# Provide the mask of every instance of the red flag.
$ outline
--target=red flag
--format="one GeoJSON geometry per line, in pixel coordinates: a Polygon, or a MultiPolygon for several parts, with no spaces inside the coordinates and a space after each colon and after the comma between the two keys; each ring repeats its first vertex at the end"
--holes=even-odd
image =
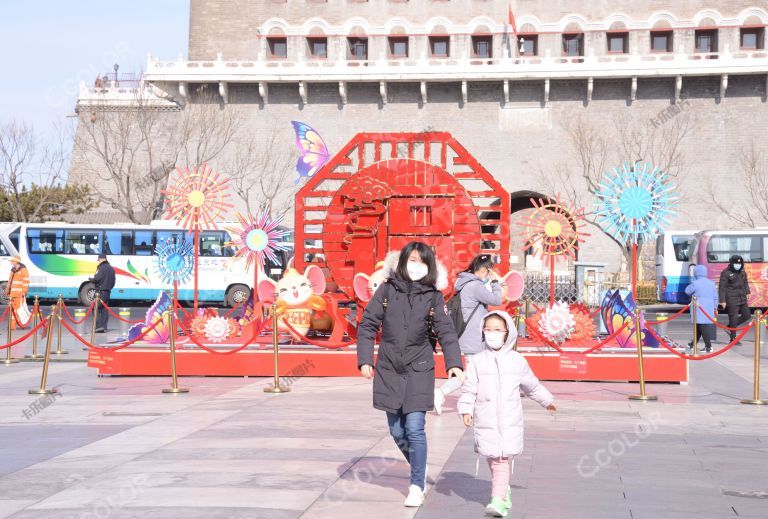
{"type": "Polygon", "coordinates": [[[511,5],[512,4],[509,4],[508,11],[508,24],[511,28],[516,40],[517,40],[517,32],[516,23],[513,11],[511,5]]]}

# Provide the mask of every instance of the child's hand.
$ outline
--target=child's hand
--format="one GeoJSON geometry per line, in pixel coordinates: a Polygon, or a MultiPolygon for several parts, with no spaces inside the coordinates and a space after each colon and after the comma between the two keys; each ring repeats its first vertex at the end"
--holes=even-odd
{"type": "Polygon", "coordinates": [[[548,405],[546,409],[552,414],[554,414],[555,413],[557,409],[554,403],[549,405],[548,405]]]}
{"type": "Polygon", "coordinates": [[[473,422],[473,416],[469,414],[464,414],[462,415],[463,421],[466,427],[471,427],[473,422]]]}

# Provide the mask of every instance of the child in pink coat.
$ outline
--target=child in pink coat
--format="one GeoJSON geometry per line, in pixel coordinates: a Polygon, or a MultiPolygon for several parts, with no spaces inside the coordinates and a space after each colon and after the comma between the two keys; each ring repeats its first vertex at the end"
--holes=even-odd
{"type": "Polygon", "coordinates": [[[485,349],[473,357],[473,362],[469,364],[457,409],[467,427],[474,425],[475,452],[487,458],[492,476],[491,502],[486,506],[486,514],[504,518],[511,507],[511,488],[509,483],[513,458],[523,450],[523,409],[520,394],[521,389],[531,398],[551,412],[555,412],[554,398],[533,373],[524,357],[513,349],[517,336],[511,315],[502,311],[492,311],[482,318],[482,332],[485,349]]]}

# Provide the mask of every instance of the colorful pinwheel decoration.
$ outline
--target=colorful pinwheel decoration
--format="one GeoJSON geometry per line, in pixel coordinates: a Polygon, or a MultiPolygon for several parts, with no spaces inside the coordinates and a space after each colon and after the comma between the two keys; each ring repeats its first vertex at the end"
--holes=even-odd
{"type": "Polygon", "coordinates": [[[555,301],[554,284],[554,266],[557,258],[575,259],[580,243],[584,242],[583,236],[588,236],[582,229],[584,218],[583,210],[573,210],[564,205],[558,196],[557,198],[530,199],[534,209],[524,221],[519,224],[523,229],[522,235],[525,239],[525,249],[530,248],[543,259],[548,259],[550,268],[550,308],[555,301]]]}
{"type": "Polygon", "coordinates": [[[228,179],[215,172],[204,163],[192,170],[188,168],[177,168],[179,178],[174,186],[161,192],[165,195],[166,208],[165,212],[171,219],[175,219],[184,227],[194,234],[193,248],[194,252],[194,310],[198,308],[198,270],[199,248],[199,233],[202,228],[217,228],[216,221],[221,219],[233,205],[225,201],[228,195],[226,188],[228,179]]]}
{"type": "Polygon", "coordinates": [[[621,243],[632,244],[632,296],[637,300],[637,244],[651,240],[661,233],[673,214],[673,205],[678,201],[673,185],[669,182],[665,173],[650,164],[638,161],[632,165],[628,162],[606,173],[596,194],[597,198],[595,214],[599,225],[609,234],[621,243]]]}
{"type": "Polygon", "coordinates": [[[182,238],[178,241],[169,239],[162,243],[157,244],[155,252],[155,268],[160,277],[165,283],[172,284],[185,283],[192,277],[194,268],[194,252],[192,242],[182,238]]]}
{"type": "Polygon", "coordinates": [[[234,240],[226,244],[233,246],[237,249],[235,259],[246,259],[246,268],[250,269],[251,265],[264,268],[265,257],[274,263],[280,265],[280,260],[275,252],[290,250],[282,243],[282,239],[288,236],[289,232],[279,228],[282,218],[271,218],[268,211],[264,211],[256,217],[252,215],[245,216],[236,212],[236,217],[239,223],[239,227],[227,227],[234,240]]]}
{"type": "Polygon", "coordinates": [[[245,216],[239,213],[235,214],[239,223],[239,227],[228,227],[227,231],[232,235],[233,241],[226,244],[236,247],[235,259],[246,259],[246,268],[254,267],[254,287],[258,287],[258,276],[259,270],[264,268],[265,258],[276,264],[280,265],[280,260],[276,252],[290,250],[281,241],[290,233],[279,228],[282,218],[272,218],[266,209],[256,217],[252,215],[245,216]]]}
{"type": "Polygon", "coordinates": [[[165,195],[166,209],[165,211],[169,218],[175,219],[184,227],[190,231],[200,231],[203,227],[216,229],[216,221],[222,219],[226,213],[233,205],[225,201],[228,195],[226,187],[229,180],[210,168],[205,164],[193,169],[178,167],[179,178],[174,186],[161,192],[165,195]]]}
{"type": "Polygon", "coordinates": [[[654,239],[668,225],[673,212],[672,207],[677,201],[673,185],[669,182],[665,173],[648,163],[636,162],[633,166],[627,162],[606,173],[596,193],[597,198],[595,215],[602,228],[620,242],[636,244],[654,239]]]}

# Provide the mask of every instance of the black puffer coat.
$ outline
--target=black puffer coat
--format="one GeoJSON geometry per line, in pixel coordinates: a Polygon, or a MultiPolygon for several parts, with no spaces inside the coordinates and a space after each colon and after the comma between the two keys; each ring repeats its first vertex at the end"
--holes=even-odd
{"type": "Polygon", "coordinates": [[[743,268],[737,271],[733,267],[732,261],[727,268],[722,271],[719,282],[719,301],[729,306],[748,305],[748,297],[750,291],[747,274],[743,268]]]}
{"type": "Polygon", "coordinates": [[[428,319],[430,308],[435,308],[434,324],[444,356],[445,369],[462,368],[461,354],[455,329],[447,311],[443,295],[434,287],[393,277],[379,287],[365,310],[358,329],[357,343],[358,365],[374,365],[374,340],[381,327],[382,333],[375,370],[373,386],[373,405],[377,409],[396,413],[401,407],[404,413],[433,410],[434,405],[434,391],[435,379],[433,351],[428,336],[428,319]],[[386,297],[388,301],[386,312],[382,303],[386,297]]]}

